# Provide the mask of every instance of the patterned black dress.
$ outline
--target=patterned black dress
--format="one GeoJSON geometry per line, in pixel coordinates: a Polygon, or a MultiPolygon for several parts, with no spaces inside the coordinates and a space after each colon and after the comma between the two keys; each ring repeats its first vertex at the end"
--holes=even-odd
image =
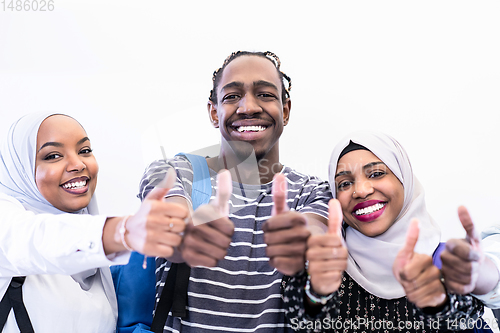
{"type": "Polygon", "coordinates": [[[287,318],[290,322],[293,329],[300,332],[420,332],[418,333],[467,331],[473,332],[475,327],[479,331],[484,330],[486,323],[478,318],[483,314],[483,306],[481,302],[469,295],[460,295],[448,294],[449,302],[438,312],[431,312],[417,308],[404,297],[389,300],[380,298],[371,294],[356,283],[348,274],[344,273],[339,290],[334,295],[324,306],[306,311],[304,304],[304,287],[307,280],[307,273],[301,273],[291,278],[286,284],[283,297],[287,318]]]}

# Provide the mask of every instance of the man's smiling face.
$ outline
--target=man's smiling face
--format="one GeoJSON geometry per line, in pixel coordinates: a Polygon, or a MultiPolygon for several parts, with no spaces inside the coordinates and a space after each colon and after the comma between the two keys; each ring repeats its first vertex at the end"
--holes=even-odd
{"type": "Polygon", "coordinates": [[[275,152],[277,157],[278,148],[277,144],[282,133],[283,127],[287,124],[290,110],[290,103],[288,99],[284,105],[281,98],[281,82],[277,69],[270,60],[259,56],[242,56],[233,60],[224,70],[220,81],[217,87],[217,104],[210,102],[209,107],[210,116],[215,126],[219,128],[225,141],[230,143],[236,141],[249,143],[253,148],[258,160],[264,158],[271,152],[275,152]]]}

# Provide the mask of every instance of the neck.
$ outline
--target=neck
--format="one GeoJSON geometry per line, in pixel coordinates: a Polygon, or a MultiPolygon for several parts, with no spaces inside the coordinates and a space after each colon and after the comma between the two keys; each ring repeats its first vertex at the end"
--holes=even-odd
{"type": "Polygon", "coordinates": [[[262,156],[256,155],[254,149],[235,149],[235,145],[231,145],[222,143],[219,155],[215,157],[206,160],[210,168],[217,172],[223,169],[229,170],[233,181],[244,184],[254,185],[267,183],[273,180],[274,175],[281,172],[283,166],[279,161],[279,154],[278,143],[266,154],[262,156]]]}

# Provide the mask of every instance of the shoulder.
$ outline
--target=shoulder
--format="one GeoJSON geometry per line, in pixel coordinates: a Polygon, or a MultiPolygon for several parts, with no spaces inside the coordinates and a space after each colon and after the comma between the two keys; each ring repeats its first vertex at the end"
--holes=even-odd
{"type": "Polygon", "coordinates": [[[321,179],[315,176],[308,175],[297,171],[289,167],[285,166],[283,173],[286,177],[288,181],[289,189],[296,191],[300,191],[301,195],[308,194],[314,194],[314,196],[320,195],[324,195],[328,198],[332,198],[330,186],[328,182],[321,179]]]}
{"type": "Polygon", "coordinates": [[[305,174],[298,171],[287,166],[285,166],[282,172],[286,177],[288,179],[289,183],[296,184],[294,183],[299,184],[303,186],[306,185],[316,185],[327,184],[327,182],[315,176],[305,174]]]}

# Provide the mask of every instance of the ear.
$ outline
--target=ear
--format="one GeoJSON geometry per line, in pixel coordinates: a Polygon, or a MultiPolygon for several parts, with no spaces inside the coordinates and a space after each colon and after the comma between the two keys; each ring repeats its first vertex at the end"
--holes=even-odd
{"type": "Polygon", "coordinates": [[[208,101],[207,106],[207,108],[210,120],[212,124],[215,128],[219,128],[219,121],[217,113],[217,108],[215,104],[211,101],[208,101]]]}
{"type": "Polygon", "coordinates": [[[290,115],[291,105],[291,100],[289,99],[287,99],[284,104],[283,107],[283,121],[285,127],[288,124],[290,115]]]}

